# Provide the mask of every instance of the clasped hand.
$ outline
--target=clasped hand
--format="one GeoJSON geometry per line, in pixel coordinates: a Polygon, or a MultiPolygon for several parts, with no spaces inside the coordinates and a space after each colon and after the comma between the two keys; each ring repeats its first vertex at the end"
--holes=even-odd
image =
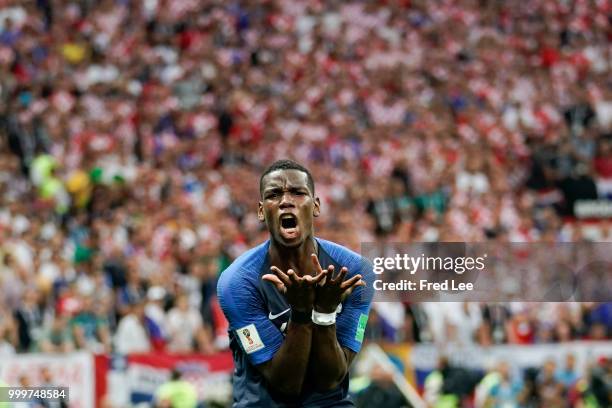
{"type": "Polygon", "coordinates": [[[345,280],[348,271],[347,267],[342,267],[339,273],[334,277],[334,266],[330,265],[323,271],[316,254],[312,254],[311,259],[316,272],[315,276],[307,275],[299,276],[292,268],[284,272],[275,266],[270,267],[272,273],[266,274],[261,278],[274,284],[279,291],[284,294],[292,309],[302,312],[307,312],[314,308],[317,312],[326,313],[333,313],[341,302],[349,296],[356,287],[366,285],[361,275],[357,274],[350,278],[345,280]]]}

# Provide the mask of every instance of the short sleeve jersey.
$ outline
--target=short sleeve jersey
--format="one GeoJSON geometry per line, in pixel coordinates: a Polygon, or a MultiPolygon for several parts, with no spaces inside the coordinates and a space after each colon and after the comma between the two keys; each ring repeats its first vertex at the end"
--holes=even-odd
{"type": "MultiPolygon", "coordinates": [[[[270,242],[266,242],[246,252],[232,263],[221,275],[217,288],[219,302],[229,322],[230,347],[232,351],[235,367],[233,378],[234,407],[332,407],[353,406],[348,394],[348,374],[338,387],[326,392],[306,391],[296,400],[289,401],[281,398],[266,382],[255,366],[271,360],[283,343],[287,325],[291,316],[291,309],[284,297],[271,282],[262,280],[262,276],[269,272],[268,250],[270,242]]],[[[348,269],[347,279],[359,273],[367,283],[367,287],[357,287],[353,292],[337,309],[336,331],[339,344],[357,353],[361,347],[373,293],[373,274],[371,264],[358,254],[333,242],[317,239],[319,263],[323,266],[334,265],[336,272],[345,265],[348,269]]]]}

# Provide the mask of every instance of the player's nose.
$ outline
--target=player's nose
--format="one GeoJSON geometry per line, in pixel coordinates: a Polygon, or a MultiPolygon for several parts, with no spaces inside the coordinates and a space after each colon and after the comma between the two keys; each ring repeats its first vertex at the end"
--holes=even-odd
{"type": "Polygon", "coordinates": [[[284,192],[281,197],[280,205],[280,208],[294,207],[295,205],[293,201],[292,195],[288,192],[284,192]]]}

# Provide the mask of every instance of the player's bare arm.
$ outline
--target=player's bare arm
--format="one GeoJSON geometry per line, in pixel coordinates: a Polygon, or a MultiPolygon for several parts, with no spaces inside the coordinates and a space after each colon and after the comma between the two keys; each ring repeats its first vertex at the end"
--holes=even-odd
{"type": "Polygon", "coordinates": [[[273,283],[280,292],[284,294],[292,310],[292,318],[288,325],[285,339],[281,347],[271,360],[258,366],[258,368],[270,385],[279,392],[288,396],[295,396],[300,394],[303,385],[310,356],[313,326],[310,322],[311,311],[314,305],[315,293],[315,286],[326,276],[326,271],[322,271],[316,276],[299,276],[294,270],[290,269],[285,273],[275,266],[271,266],[271,274],[266,274],[262,278],[273,283]]]}
{"type": "MultiPolygon", "coordinates": [[[[351,363],[356,354],[349,349],[340,345],[337,338],[335,324],[324,326],[314,324],[311,351],[311,362],[308,379],[316,390],[323,391],[331,389],[337,386],[347,374],[351,363]]],[[[356,287],[365,285],[361,275],[357,274],[350,278],[345,280],[348,270],[345,266],[334,277],[334,266],[330,265],[327,269],[326,277],[317,285],[314,310],[321,313],[334,313],[340,303],[350,295],[356,287]]],[[[314,266],[321,274],[323,270],[316,255],[314,253],[311,258],[314,266]]]]}

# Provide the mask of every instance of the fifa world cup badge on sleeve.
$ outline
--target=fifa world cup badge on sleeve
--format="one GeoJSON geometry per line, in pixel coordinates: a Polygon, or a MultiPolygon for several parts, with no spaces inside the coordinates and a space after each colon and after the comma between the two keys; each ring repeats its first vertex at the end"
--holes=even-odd
{"type": "Polygon", "coordinates": [[[249,354],[264,348],[264,344],[262,341],[254,324],[251,324],[237,330],[236,331],[244,349],[247,354],[249,354]]]}
{"type": "Polygon", "coordinates": [[[364,337],[365,331],[366,326],[368,318],[368,315],[362,313],[359,319],[355,337],[355,340],[362,342],[364,337]]]}

